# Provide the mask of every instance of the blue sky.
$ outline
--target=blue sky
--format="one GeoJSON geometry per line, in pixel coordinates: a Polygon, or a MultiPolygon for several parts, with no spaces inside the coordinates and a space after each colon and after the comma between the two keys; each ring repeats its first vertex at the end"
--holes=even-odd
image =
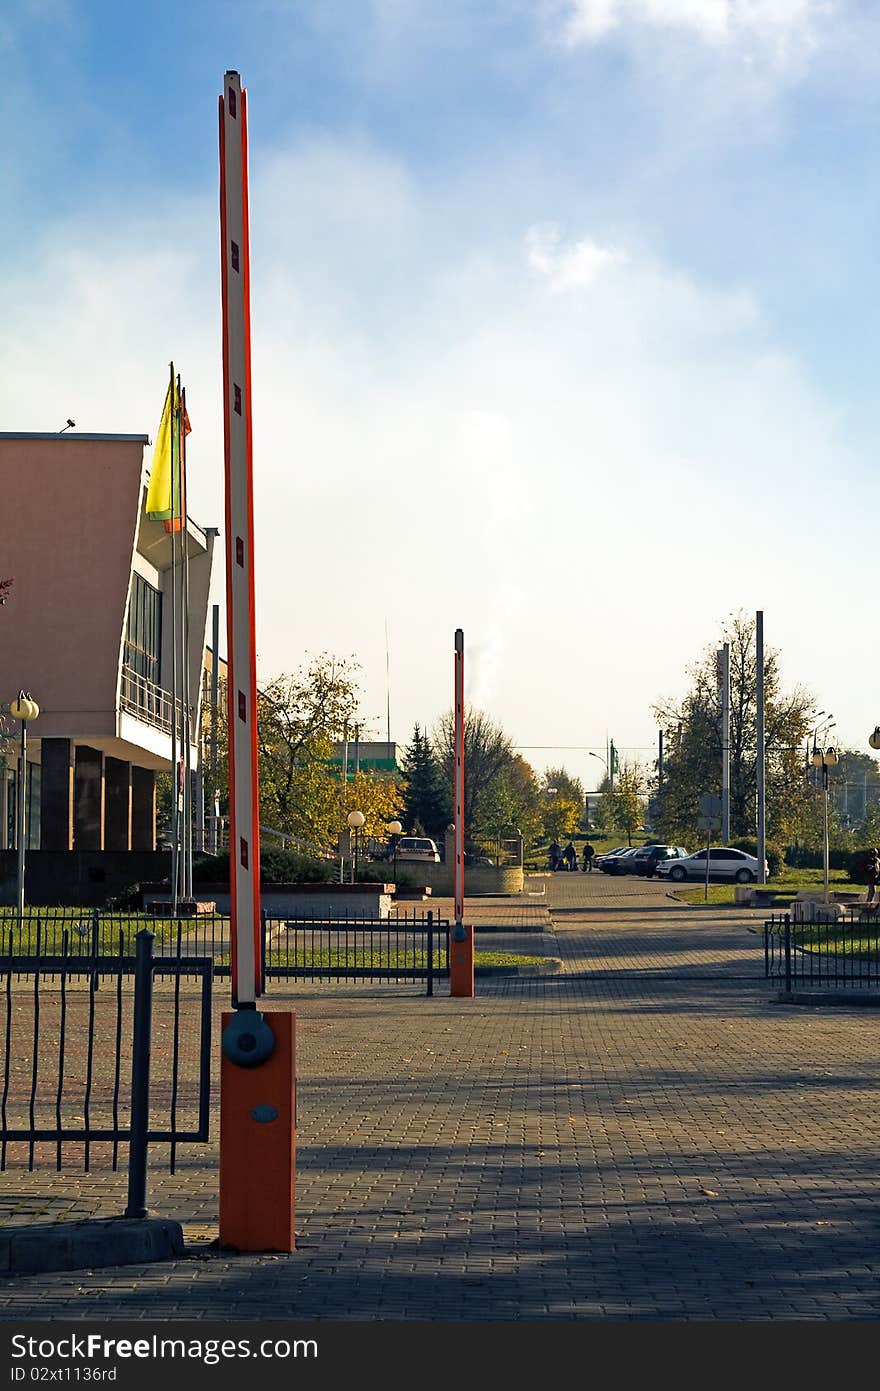
{"type": "Polygon", "coordinates": [[[292,668],[307,650],[353,651],[363,660],[367,713],[384,711],[384,619],[391,628],[395,737],[444,708],[452,630],[461,623],[473,647],[472,692],[525,743],[652,744],[651,700],[674,689],[729,610],[761,606],[788,679],[813,687],[820,705],[844,712],[844,737],[860,746],[880,714],[816,653],[817,629],[857,652],[864,644],[858,606],[874,580],[868,528],[820,574],[827,516],[854,539],[847,513],[869,517],[876,506],[877,228],[880,18],[859,0],[379,0],[123,6],[68,0],[27,0],[0,23],[14,140],[2,155],[8,209],[5,299],[19,330],[4,350],[4,428],[48,429],[72,414],[80,427],[154,431],[168,357],[175,356],[191,385],[193,493],[206,523],[220,522],[216,99],[225,67],[238,67],[250,92],[260,646],[265,673],[292,668]],[[334,564],[314,537],[314,517],[335,538],[334,564]],[[451,543],[462,499],[467,506],[458,548],[451,543]]]}

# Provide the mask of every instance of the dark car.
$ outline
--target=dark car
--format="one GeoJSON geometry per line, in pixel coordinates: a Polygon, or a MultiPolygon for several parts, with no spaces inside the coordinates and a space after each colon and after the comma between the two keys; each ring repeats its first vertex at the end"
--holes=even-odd
{"type": "Polygon", "coordinates": [[[655,874],[658,863],[673,859],[684,858],[688,853],[684,847],[658,844],[653,844],[640,847],[630,861],[627,872],[633,873],[647,877],[651,877],[655,874]]]}
{"type": "Polygon", "coordinates": [[[620,875],[628,873],[634,856],[638,853],[638,847],[626,848],[620,855],[609,855],[600,866],[603,871],[610,875],[620,875]]]}
{"type": "Polygon", "coordinates": [[[619,856],[627,852],[628,847],[622,846],[595,856],[594,855],[593,864],[594,868],[603,869],[606,861],[611,858],[619,856]]]}

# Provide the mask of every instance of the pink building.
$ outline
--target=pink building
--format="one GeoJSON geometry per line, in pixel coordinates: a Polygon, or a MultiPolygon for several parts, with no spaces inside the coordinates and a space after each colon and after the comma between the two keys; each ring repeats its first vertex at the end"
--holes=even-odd
{"type": "MultiPolygon", "coordinates": [[[[28,846],[41,851],[153,851],[156,841],[155,774],[172,763],[171,710],[171,536],[144,511],[151,450],[144,435],[0,433],[0,577],[15,581],[0,615],[0,701],[6,705],[24,688],[37,701],[41,714],[28,728],[28,846]]],[[[190,520],[186,540],[189,558],[189,688],[198,719],[215,528],[201,529],[190,520]]],[[[0,741],[0,850],[14,845],[15,762],[18,725],[6,715],[6,767],[0,741]]],[[[198,762],[197,728],[191,766],[198,762]]]]}

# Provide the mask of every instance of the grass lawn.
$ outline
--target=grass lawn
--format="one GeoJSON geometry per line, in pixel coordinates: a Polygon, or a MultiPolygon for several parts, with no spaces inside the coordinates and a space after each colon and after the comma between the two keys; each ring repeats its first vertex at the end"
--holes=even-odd
{"type": "MultiPolygon", "coordinates": [[[[408,969],[427,970],[427,952],[422,949],[402,948],[398,951],[386,946],[377,946],[371,949],[367,942],[354,947],[305,948],[288,954],[284,951],[273,951],[270,943],[265,966],[271,976],[272,966],[296,968],[320,968],[374,970],[399,968],[404,971],[408,969]]],[[[476,951],[474,955],[475,968],[535,966],[543,964],[545,957],[507,952],[476,951]]],[[[229,966],[229,951],[220,950],[213,953],[214,966],[229,966]]],[[[435,957],[435,972],[440,968],[435,957]]]]}
{"type": "MultiPolygon", "coordinates": [[[[769,879],[766,887],[776,891],[775,908],[789,907],[798,891],[821,891],[824,883],[823,871],[819,869],[799,869],[783,866],[778,875],[769,879]]],[[[670,880],[666,883],[673,896],[683,902],[696,904],[707,902],[717,905],[734,905],[734,886],[730,884],[709,884],[708,901],[705,897],[705,885],[691,882],[681,886],[670,880]]],[[[866,893],[865,887],[852,883],[844,869],[832,869],[829,873],[829,892],[840,891],[866,893]]]]}
{"type": "MultiPolygon", "coordinates": [[[[9,951],[9,939],[11,931],[14,955],[36,954],[38,926],[40,931],[40,951],[47,955],[61,955],[64,930],[68,932],[68,951],[72,955],[88,954],[92,939],[92,913],[88,910],[27,908],[19,934],[17,911],[13,908],[0,908],[0,956],[9,951]]],[[[374,945],[361,930],[356,944],[296,949],[289,956],[286,942],[270,936],[267,948],[268,963],[316,966],[376,968],[391,967],[403,962],[422,968],[427,966],[427,953],[402,943],[399,949],[380,937],[388,931],[384,921],[379,928],[379,939],[374,945]]],[[[147,915],[123,912],[109,918],[102,915],[99,925],[99,953],[108,956],[118,955],[120,932],[123,936],[124,954],[133,954],[136,934],[148,925],[160,941],[175,940],[178,920],[154,919],[147,915]]],[[[229,965],[228,936],[229,919],[217,917],[212,920],[182,919],[182,932],[192,936],[200,954],[212,955],[216,965],[229,965]],[[212,953],[212,937],[216,945],[212,953]]],[[[481,950],[475,952],[475,965],[483,967],[506,966],[530,966],[540,964],[545,958],[508,952],[481,950]]],[[[191,943],[187,950],[194,955],[191,943]]]]}
{"type": "MultiPolygon", "coordinates": [[[[63,932],[68,931],[68,949],[71,954],[80,954],[89,949],[92,940],[93,920],[92,910],[60,907],[44,908],[26,908],[19,933],[17,909],[0,906],[0,953],[8,951],[11,932],[16,953],[26,954],[36,951],[37,935],[39,929],[41,950],[48,954],[62,954],[63,932]]],[[[136,933],[148,926],[159,942],[174,940],[177,933],[177,919],[159,919],[133,911],[124,910],[113,914],[102,911],[99,920],[99,950],[101,954],[118,954],[121,932],[126,953],[134,953],[136,933]]],[[[181,920],[183,935],[199,929],[199,935],[211,933],[211,919],[201,925],[199,918],[181,920]]],[[[215,932],[219,937],[229,921],[218,917],[213,919],[215,932]]]]}
{"type": "MultiPolygon", "coordinates": [[[[548,844],[542,844],[525,852],[524,859],[524,867],[526,871],[548,871],[548,844]]],[[[601,835],[590,833],[589,840],[598,856],[622,845],[626,845],[626,836],[619,833],[612,835],[601,835]]],[[[582,858],[582,852],[586,837],[579,831],[572,839],[580,865],[582,858]]],[[[638,835],[633,838],[633,845],[648,843],[643,836],[638,835]]],[[[560,844],[564,847],[567,841],[563,840],[560,844]]]]}

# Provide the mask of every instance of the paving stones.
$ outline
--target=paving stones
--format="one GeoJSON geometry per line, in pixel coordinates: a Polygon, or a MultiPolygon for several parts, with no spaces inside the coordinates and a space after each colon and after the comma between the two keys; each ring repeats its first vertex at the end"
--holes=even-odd
{"type": "MultiPolygon", "coordinates": [[[[109,1270],[0,1279],[0,1317],[283,1317],[335,1319],[877,1318],[876,1224],[880,1183],[876,1149],[876,1030],[871,1010],[809,1011],[772,1003],[762,973],[760,940],[745,930],[755,917],[683,907],[648,884],[629,888],[600,876],[557,875],[550,885],[551,931],[540,934],[566,971],[545,979],[504,978],[484,983],[474,1000],[427,999],[410,986],[301,987],[286,998],[273,989],[268,1005],[292,1002],[299,1014],[298,1250],[292,1257],[230,1256],[209,1247],[216,1230],[216,1144],[180,1148],[175,1176],[157,1168],[167,1153],[157,1146],[150,1180],[153,1210],[184,1223],[189,1243],[187,1258],[109,1270]]],[[[62,1215],[121,1212],[125,1182],[97,1152],[91,1175],[13,1168],[0,1180],[0,1214],[23,1225],[62,1215]]],[[[160,1046],[152,1063],[158,1076],[169,1063],[160,1046]]]]}

